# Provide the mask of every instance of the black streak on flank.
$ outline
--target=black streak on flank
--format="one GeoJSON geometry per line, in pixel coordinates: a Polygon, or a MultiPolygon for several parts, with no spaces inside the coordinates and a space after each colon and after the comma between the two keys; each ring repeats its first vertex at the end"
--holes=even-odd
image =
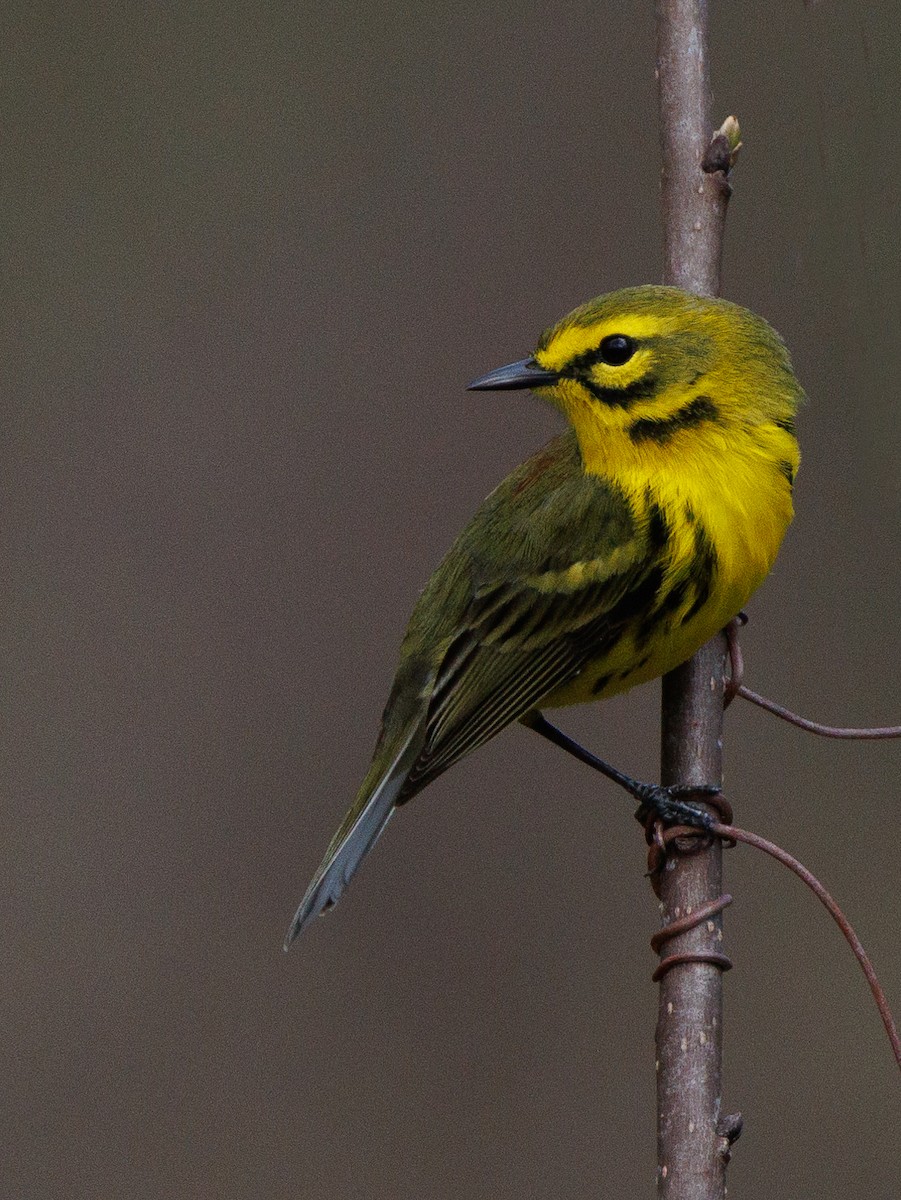
{"type": "Polygon", "coordinates": [[[643,650],[657,628],[658,620],[655,606],[659,599],[659,594],[663,581],[663,569],[658,566],[651,571],[643,582],[631,595],[634,604],[633,613],[638,614],[643,612],[647,614],[638,624],[634,636],[635,649],[643,650]]]}
{"type": "Polygon", "coordinates": [[[695,567],[693,571],[693,579],[695,590],[694,602],[681,619],[682,624],[689,622],[706,604],[710,596],[714,577],[718,564],[716,551],[710,538],[703,526],[699,523],[695,528],[695,567]]]}
{"type": "Polygon", "coordinates": [[[700,395],[666,418],[639,418],[629,426],[629,436],[633,442],[652,441],[661,444],[666,443],[676,432],[716,419],[719,414],[716,406],[709,396],[700,395]]]}
{"type": "Polygon", "coordinates": [[[654,566],[636,586],[625,593],[606,615],[606,624],[613,629],[620,629],[642,613],[647,611],[654,605],[663,582],[663,569],[659,564],[654,566]]]}
{"type": "Polygon", "coordinates": [[[655,613],[661,617],[672,615],[681,608],[687,599],[691,585],[691,580],[686,577],[675,583],[669,591],[659,602],[655,613]]]}
{"type": "Polygon", "coordinates": [[[790,488],[792,488],[794,483],[795,473],[792,464],[785,460],[781,460],[778,465],[780,471],[788,481],[790,488]]]}
{"type": "Polygon", "coordinates": [[[641,671],[647,664],[650,660],[650,654],[645,654],[632,666],[620,671],[617,677],[620,680],[625,680],[641,671]]]}
{"type": "Polygon", "coordinates": [[[650,502],[648,509],[648,536],[651,549],[658,552],[662,552],[668,543],[670,532],[666,519],[659,505],[655,502],[650,502]]]}
{"type": "Polygon", "coordinates": [[[604,674],[599,677],[592,686],[592,695],[598,695],[608,685],[613,677],[612,674],[604,674]]]}
{"type": "Polygon", "coordinates": [[[646,492],[647,514],[647,534],[649,550],[659,563],[649,574],[643,583],[630,594],[633,599],[633,612],[637,615],[643,612],[647,614],[639,621],[635,634],[635,648],[643,648],[649,640],[657,626],[660,606],[664,599],[660,594],[664,576],[662,561],[670,536],[670,529],[660,505],[651,498],[651,492],[648,488],[646,492]]]}
{"type": "Polygon", "coordinates": [[[702,570],[695,582],[696,595],[693,603],[681,619],[681,624],[687,624],[693,617],[697,615],[707,602],[710,596],[714,571],[716,564],[715,558],[712,554],[709,558],[705,559],[702,566],[702,570]]]}

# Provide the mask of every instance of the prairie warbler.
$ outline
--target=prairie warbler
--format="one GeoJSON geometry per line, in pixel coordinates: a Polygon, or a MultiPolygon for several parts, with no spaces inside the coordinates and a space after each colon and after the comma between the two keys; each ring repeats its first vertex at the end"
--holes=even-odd
{"type": "MultiPolygon", "coordinates": [[[[663,674],[688,658],[734,616],[768,574],[792,516],[792,488],[799,461],[794,420],[803,395],[781,339],[766,322],[737,305],[664,287],[646,286],[621,290],[586,303],[543,334],[532,356],[489,373],[469,386],[473,389],[531,389],[560,409],[572,427],[513,471],[484,502],[428,582],[412,613],[371,766],[294,918],[285,946],[312,918],[337,900],[394,811],[455,762],[515,720],[538,727],[541,708],[601,699],[663,674]]],[[[664,805],[666,789],[635,784],[635,795],[664,805]]]]}

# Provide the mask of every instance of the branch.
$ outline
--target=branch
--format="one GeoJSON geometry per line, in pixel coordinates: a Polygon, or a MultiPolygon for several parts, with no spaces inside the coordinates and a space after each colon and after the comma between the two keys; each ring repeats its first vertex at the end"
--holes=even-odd
{"type": "Polygon", "coordinates": [[[802,717],[785,707],[751,690],[744,685],[740,685],[734,689],[735,694],[783,720],[804,730],[828,738],[850,740],[885,740],[901,738],[901,726],[869,727],[845,727],[831,726],[802,717]]]}
{"type": "MultiPolygon", "coordinates": [[[[725,1195],[725,1168],[741,1119],[733,1119],[728,1132],[720,1123],[722,1052],[722,846],[717,839],[692,855],[674,855],[659,881],[663,927],[704,905],[714,905],[710,918],[668,939],[667,952],[680,961],[661,978],[656,1041],[658,1121],[658,1195],[664,1200],[721,1200],[725,1195]]],[[[725,125],[711,143],[711,131],[706,0],[656,0],[656,16],[664,230],[664,281],[701,294],[718,294],[725,213],[730,191],[726,175],[737,151],[737,126],[725,125]]],[[[666,677],[663,682],[662,775],[663,783],[720,784],[725,650],[722,636],[701,649],[693,659],[666,677]]]]}
{"type": "Polygon", "coordinates": [[[738,695],[773,715],[808,732],[827,738],[854,740],[884,740],[901,738],[901,726],[867,727],[849,727],[831,726],[808,719],[777,703],[751,690],[744,685],[744,664],[738,634],[739,629],[747,623],[747,615],[741,611],[725,629],[730,667],[729,677],[726,683],[724,704],[726,708],[738,695]]]}
{"type": "Polygon", "coordinates": [[[897,1065],[901,1068],[901,1039],[884,992],[871,961],[857,935],[841,908],[815,875],[793,856],[781,847],[754,833],[726,824],[715,824],[711,831],[719,838],[742,842],[763,851],[790,869],[818,898],[835,921],[852,950],[866,979],[890,1043],[897,1065]]]}
{"type": "MultiPolygon", "coordinates": [[[[870,959],[844,912],[817,877],[788,851],[755,833],[735,827],[731,822],[731,807],[722,795],[715,799],[722,818],[707,830],[684,826],[671,826],[664,828],[658,821],[645,826],[650,848],[648,857],[649,876],[658,884],[661,871],[666,867],[668,849],[673,845],[685,847],[685,840],[689,839],[699,846],[699,839],[707,839],[713,834],[727,848],[741,842],[766,853],[793,872],[817,897],[832,917],[854,954],[869,986],[891,1045],[897,1065],[901,1068],[901,1039],[886,996],[870,959]]],[[[673,936],[706,921],[719,913],[732,902],[732,897],[726,894],[718,900],[698,907],[654,935],[651,940],[652,948],[659,953],[673,936]]],[[[653,976],[655,980],[662,978],[670,966],[682,961],[682,956],[666,956],[653,976]]],[[[728,970],[732,964],[726,956],[720,955],[720,966],[728,970]]]]}

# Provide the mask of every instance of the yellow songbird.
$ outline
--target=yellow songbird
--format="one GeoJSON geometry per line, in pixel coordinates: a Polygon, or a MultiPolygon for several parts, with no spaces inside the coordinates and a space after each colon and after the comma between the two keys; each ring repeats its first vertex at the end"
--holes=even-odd
{"type": "MultiPolygon", "coordinates": [[[[470,384],[471,389],[531,389],[560,409],[572,427],[513,471],[484,502],[429,581],[412,612],[371,766],[293,920],[285,947],[313,917],[336,902],[394,811],[464,755],[517,719],[549,736],[555,732],[538,709],[601,699],[661,675],[687,659],[735,615],[768,574],[793,514],[792,488],[799,461],[794,419],[803,396],[782,340],[766,322],[740,306],[667,287],[645,286],[616,291],[578,308],[541,336],[533,356],[494,371],[470,384]]],[[[608,768],[642,803],[669,819],[704,819],[670,789],[637,783],[608,768]]]]}

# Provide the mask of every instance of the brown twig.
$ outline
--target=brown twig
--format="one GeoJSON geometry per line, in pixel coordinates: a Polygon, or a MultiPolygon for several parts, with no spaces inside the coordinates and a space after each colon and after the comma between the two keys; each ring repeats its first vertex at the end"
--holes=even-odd
{"type": "MultiPolygon", "coordinates": [[[[715,823],[709,831],[685,826],[662,827],[659,822],[653,822],[648,832],[651,845],[649,867],[652,878],[660,878],[665,872],[667,853],[674,846],[683,846],[683,854],[705,844],[712,834],[731,846],[741,842],[763,851],[787,867],[811,889],[834,919],[857,959],[869,986],[890,1042],[897,1064],[901,1068],[901,1040],[886,997],[871,961],[851,924],[838,904],[816,876],[789,852],[759,835],[736,827],[728,820],[715,823]]],[[[673,933],[677,934],[684,929],[703,924],[733,901],[731,896],[724,895],[686,915],[652,937],[651,946],[659,952],[673,933]]],[[[656,968],[655,979],[682,960],[679,955],[671,955],[656,968]]],[[[721,970],[728,970],[732,964],[725,955],[713,956],[721,970]]],[[[724,797],[717,797],[717,807],[727,814],[730,810],[724,797]]]]}
{"type": "Polygon", "coordinates": [[[718,836],[742,842],[765,852],[794,872],[817,896],[838,925],[856,957],[866,978],[893,1050],[897,1064],[901,1068],[901,1041],[885,994],[879,982],[874,968],[861,942],[847,918],[835,900],[811,871],[785,850],[757,834],[725,824],[716,824],[711,831],[718,836]]]}
{"type": "MultiPolygon", "coordinates": [[[[901,1041],[886,998],[871,963],[853,929],[836,902],[811,872],[786,851],[756,834],[737,829],[731,825],[731,817],[717,826],[717,832],[733,841],[740,840],[763,850],[787,866],[813,890],[836,921],[858,960],[873,994],[897,1061],[901,1067],[901,1041]]],[[[725,687],[724,708],[738,695],[798,727],[821,736],[848,739],[884,739],[901,737],[901,727],[874,727],[864,728],[832,727],[804,718],[788,709],[748,689],[743,683],[744,667],[738,632],[749,620],[743,611],[724,630],[731,673],[725,687]]]]}
{"type": "Polygon", "coordinates": [[[834,727],[819,723],[803,717],[783,706],[753,691],[742,684],[735,689],[735,694],[774,715],[804,730],[824,737],[840,739],[877,740],[901,738],[901,726],[855,728],[851,727],[834,727]]]}
{"type": "MultiPolygon", "coordinates": [[[[669,957],[679,960],[679,969],[666,971],[660,981],[656,1038],[657,1092],[658,1195],[665,1200],[722,1200],[725,1194],[725,1167],[728,1156],[717,1124],[721,1107],[722,1041],[721,918],[719,910],[711,918],[668,938],[669,957]]],[[[656,0],[656,16],[664,233],[664,281],[700,294],[718,294],[725,213],[731,191],[727,177],[737,145],[737,121],[711,137],[706,0],[656,0]]],[[[725,643],[720,637],[663,680],[662,775],[664,783],[705,784],[720,783],[725,643]]],[[[674,855],[659,881],[662,923],[665,928],[686,913],[718,900],[722,891],[722,843],[714,838],[698,854],[674,855]]]]}
{"type": "Polygon", "coordinates": [[[742,612],[725,628],[730,670],[724,693],[724,707],[728,707],[737,695],[770,713],[806,731],[829,738],[853,740],[880,740],[901,738],[901,726],[875,727],[833,727],[803,717],[784,706],[766,698],[746,687],[743,682],[744,666],[738,632],[748,621],[747,615],[742,612]]]}

